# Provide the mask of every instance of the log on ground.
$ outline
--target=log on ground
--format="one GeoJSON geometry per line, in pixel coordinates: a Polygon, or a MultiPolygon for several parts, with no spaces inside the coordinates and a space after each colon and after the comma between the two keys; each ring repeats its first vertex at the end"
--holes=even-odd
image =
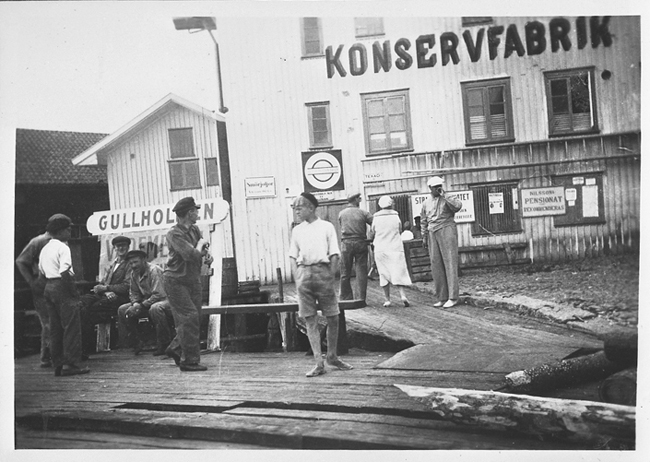
{"type": "Polygon", "coordinates": [[[441,419],[464,425],[480,426],[491,430],[513,431],[548,439],[554,439],[588,443],[597,446],[606,441],[614,441],[628,447],[635,445],[635,407],[576,400],[566,400],[486,391],[436,388],[395,384],[394,385],[411,397],[424,404],[441,419]]]}

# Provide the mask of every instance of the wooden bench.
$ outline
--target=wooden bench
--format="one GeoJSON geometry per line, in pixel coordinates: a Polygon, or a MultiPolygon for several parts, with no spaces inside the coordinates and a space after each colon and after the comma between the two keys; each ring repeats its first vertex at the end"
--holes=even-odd
{"type": "MultiPolygon", "coordinates": [[[[263,313],[267,314],[276,313],[281,314],[280,319],[280,326],[283,342],[287,351],[297,351],[296,324],[296,314],[298,311],[298,302],[283,302],[280,303],[244,304],[236,305],[214,306],[203,306],[202,315],[250,314],[259,313],[263,313]]],[[[345,310],[352,310],[366,307],[366,300],[341,300],[339,304],[340,313],[339,318],[339,336],[337,350],[339,354],[346,354],[348,351],[346,322],[345,317],[345,310]]],[[[208,339],[208,349],[215,349],[216,345],[210,345],[210,339],[208,339]]],[[[208,327],[209,332],[217,326],[208,327]]]]}

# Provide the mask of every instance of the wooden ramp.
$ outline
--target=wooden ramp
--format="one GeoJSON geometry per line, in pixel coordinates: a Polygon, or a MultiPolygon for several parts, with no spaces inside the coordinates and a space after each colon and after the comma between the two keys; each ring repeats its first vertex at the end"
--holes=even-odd
{"type": "Polygon", "coordinates": [[[502,374],[378,370],[375,366],[386,359],[386,354],[354,350],[345,358],[356,368],[351,371],[330,370],[323,376],[313,379],[303,376],[313,363],[304,353],[215,353],[203,355],[202,360],[210,369],[199,373],[181,373],[170,359],[162,360],[149,355],[133,356],[125,352],[116,351],[93,356],[88,362],[93,372],[87,375],[55,378],[51,370],[40,368],[37,355],[16,360],[16,400],[17,448],[66,447],[104,448],[111,443],[116,447],[133,447],[139,440],[143,447],[170,447],[172,441],[178,441],[178,447],[213,447],[206,444],[222,443],[238,447],[250,445],[260,448],[316,449],[587,449],[583,446],[554,441],[542,441],[522,435],[469,428],[440,420],[423,405],[412,400],[394,386],[396,382],[425,386],[444,386],[487,390],[498,387],[503,379],[502,374]],[[164,438],[166,446],[160,446],[159,438],[164,438]],[[97,435],[107,434],[103,440],[97,435]]]}
{"type": "MultiPolygon", "coordinates": [[[[113,351],[92,356],[88,363],[92,373],[73,377],[53,377],[53,370],[39,368],[38,354],[15,360],[16,448],[117,447],[240,448],[244,447],[302,449],[592,449],[582,444],[537,439],[521,434],[468,427],[440,419],[436,413],[402,393],[393,384],[492,391],[504,385],[504,371],[482,367],[407,370],[377,367],[395,354],[352,348],[345,359],[355,367],[350,371],[331,370],[317,378],[304,377],[314,361],[303,352],[281,353],[234,353],[227,351],[203,354],[201,362],[209,367],[205,372],[181,373],[171,359],[160,359],[149,354],[134,356],[128,351],[113,351]]],[[[488,344],[493,349],[523,353],[543,346],[560,349],[599,347],[601,343],[585,334],[506,313],[461,305],[450,310],[434,309],[428,295],[409,290],[412,307],[383,307],[379,286],[371,281],[367,308],[346,312],[351,340],[361,336],[402,340],[404,344],[464,349],[488,344]]],[[[550,392],[548,396],[597,401],[597,385],[584,386],[550,392]]],[[[286,292],[291,298],[291,286],[286,292]]]]}

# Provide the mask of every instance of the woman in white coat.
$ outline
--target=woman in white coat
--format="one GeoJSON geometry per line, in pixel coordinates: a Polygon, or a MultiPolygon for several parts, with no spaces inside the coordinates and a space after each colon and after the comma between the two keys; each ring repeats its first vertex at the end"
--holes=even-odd
{"type": "Polygon", "coordinates": [[[401,237],[402,225],[397,211],[392,210],[393,200],[388,196],[383,196],[379,199],[378,204],[381,210],[374,214],[370,235],[373,240],[375,259],[380,278],[380,285],[384,291],[385,298],[384,307],[390,306],[390,285],[395,285],[399,289],[401,300],[406,308],[410,306],[403,287],[412,285],[407,268],[403,244],[401,237]]]}

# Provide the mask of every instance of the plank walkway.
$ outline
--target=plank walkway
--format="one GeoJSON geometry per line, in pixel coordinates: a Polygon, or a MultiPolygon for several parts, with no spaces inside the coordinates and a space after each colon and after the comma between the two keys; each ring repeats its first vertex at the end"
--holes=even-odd
{"type": "MultiPolygon", "coordinates": [[[[279,353],[260,353],[204,352],[201,362],[210,368],[205,372],[181,373],[171,360],[119,350],[93,355],[87,363],[93,372],[82,376],[54,378],[52,369],[40,369],[37,355],[15,359],[16,448],[253,448],[314,449],[591,449],[559,441],[542,441],[521,435],[461,426],[441,420],[432,412],[397,389],[394,384],[489,390],[502,386],[504,374],[493,372],[391,369],[375,367],[395,354],[352,348],[346,358],[356,369],[349,371],[330,370],[323,376],[309,379],[304,376],[314,361],[303,352],[279,353]]],[[[588,335],[506,313],[465,306],[445,310],[433,309],[427,294],[409,291],[412,307],[381,307],[381,293],[371,282],[368,308],[346,312],[349,333],[372,332],[421,344],[491,345],[508,351],[542,345],[593,347],[601,344],[588,335]]],[[[578,399],[595,399],[594,386],[556,391],[548,396],[578,399]]],[[[291,287],[285,287],[290,298],[291,287]]]]}

